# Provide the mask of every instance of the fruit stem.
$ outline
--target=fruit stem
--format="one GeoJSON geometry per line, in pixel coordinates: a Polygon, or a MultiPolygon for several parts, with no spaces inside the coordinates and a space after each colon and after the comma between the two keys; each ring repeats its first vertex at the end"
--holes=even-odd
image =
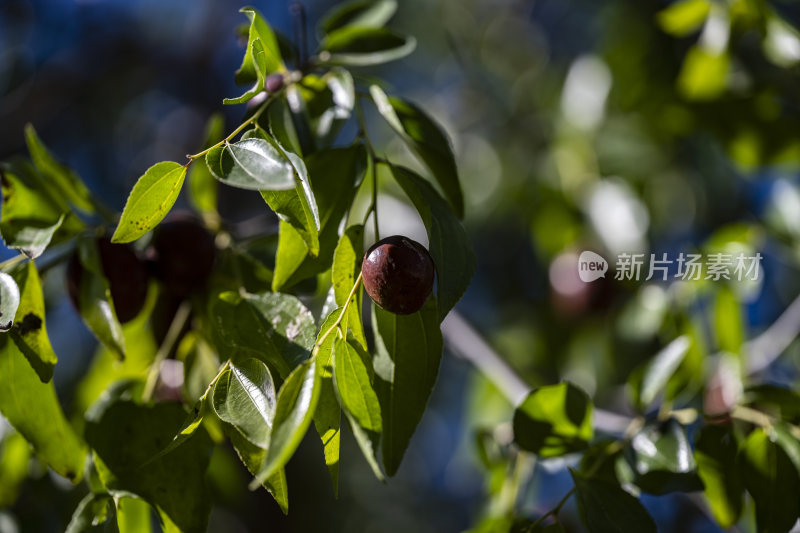
{"type": "Polygon", "coordinates": [[[191,310],[191,305],[188,301],[184,301],[178,309],[171,323],[166,336],[158,350],[149,370],[142,396],[143,401],[147,402],[151,400],[159,376],[161,363],[165,360],[172,350],[178,340],[181,332],[189,317],[191,310]]]}
{"type": "Polygon", "coordinates": [[[363,278],[363,273],[360,272],[348,296],[347,300],[341,309],[341,312],[335,321],[327,331],[319,337],[312,351],[312,358],[316,356],[321,346],[331,332],[337,329],[348,311],[350,304],[354,299],[357,290],[361,285],[363,278]]]}

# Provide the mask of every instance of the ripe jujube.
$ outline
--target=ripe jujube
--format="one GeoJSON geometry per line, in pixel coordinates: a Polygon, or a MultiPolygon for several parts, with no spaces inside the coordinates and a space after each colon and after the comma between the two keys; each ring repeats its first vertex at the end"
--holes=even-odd
{"type": "MultiPolygon", "coordinates": [[[[117,317],[120,323],[128,322],[138,315],[144,305],[147,296],[148,278],[147,268],[130,245],[112,243],[108,238],[100,238],[95,240],[103,272],[108,281],[112,299],[117,317]]],[[[85,270],[76,252],[68,263],[67,274],[67,287],[70,298],[75,307],[79,309],[79,297],[81,284],[85,270]]]]}
{"type": "Polygon", "coordinates": [[[433,260],[425,247],[414,240],[398,235],[385,238],[375,243],[367,252],[362,263],[362,271],[364,288],[375,303],[385,310],[395,314],[411,314],[422,308],[432,291],[435,271],[433,260]]]}

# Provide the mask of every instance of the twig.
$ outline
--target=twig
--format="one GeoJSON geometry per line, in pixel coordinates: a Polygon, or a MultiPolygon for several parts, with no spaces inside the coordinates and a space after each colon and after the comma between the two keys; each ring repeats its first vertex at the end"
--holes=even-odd
{"type": "Polygon", "coordinates": [[[180,337],[180,333],[189,317],[191,310],[191,305],[188,301],[184,301],[178,309],[171,323],[164,340],[160,346],[151,365],[142,395],[143,401],[149,401],[152,397],[160,372],[160,368],[161,364],[167,357],[180,337]]]}

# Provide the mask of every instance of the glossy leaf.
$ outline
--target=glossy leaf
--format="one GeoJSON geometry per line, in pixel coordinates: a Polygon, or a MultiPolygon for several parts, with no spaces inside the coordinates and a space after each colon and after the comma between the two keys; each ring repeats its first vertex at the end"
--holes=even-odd
{"type": "Polygon", "coordinates": [[[680,336],[671,342],[655,355],[645,366],[639,396],[639,404],[643,407],[648,407],[655,401],[657,396],[664,390],[686,355],[690,347],[690,339],[686,336],[680,336]]]}
{"type": "Polygon", "coordinates": [[[258,138],[250,138],[231,144],[225,144],[207,154],[207,162],[213,175],[222,182],[233,187],[252,190],[286,190],[295,188],[295,171],[294,167],[274,141],[258,138]]]}
{"type": "Polygon", "coordinates": [[[246,438],[256,446],[266,449],[269,444],[270,432],[275,412],[276,393],[271,375],[266,365],[257,359],[251,358],[230,365],[214,386],[213,403],[215,411],[219,418],[235,427],[246,438]]]}
{"type": "Polygon", "coordinates": [[[313,418],[319,397],[320,382],[316,358],[311,358],[296,368],[286,379],[280,389],[277,400],[276,409],[269,449],[259,472],[255,479],[250,485],[251,490],[263,483],[284,467],[293,454],[306,432],[313,418]]]}
{"type": "MultiPolygon", "coordinates": [[[[362,259],[364,254],[363,245],[364,226],[360,225],[355,225],[347,228],[340,239],[334,252],[333,261],[331,269],[335,304],[339,306],[344,306],[360,272],[362,259]]],[[[355,302],[351,303],[348,309],[348,315],[343,321],[343,327],[345,331],[350,330],[363,349],[367,350],[367,344],[361,317],[362,292],[357,290],[355,302]]]]}
{"type": "MultiPolygon", "coordinates": [[[[326,337],[323,343],[319,346],[317,354],[317,362],[320,378],[320,390],[318,403],[314,416],[314,425],[323,445],[325,461],[332,479],[334,492],[338,497],[338,481],[340,450],[341,426],[341,410],[333,381],[333,347],[336,337],[335,332],[326,337]]],[[[342,308],[333,310],[324,321],[319,331],[323,334],[330,329],[339,317],[342,308]]]]}
{"type": "Polygon", "coordinates": [[[78,301],[80,314],[84,322],[101,343],[107,347],[121,359],[125,356],[125,341],[121,325],[116,315],[108,281],[105,276],[96,243],[93,238],[82,238],[78,244],[78,257],[83,269],[83,274],[80,281],[78,301]]]}
{"type": "Polygon", "coordinates": [[[319,236],[319,249],[317,254],[313,254],[299,232],[285,221],[281,223],[273,286],[274,291],[281,290],[307,278],[329,269],[339,236],[339,227],[342,219],[350,207],[366,167],[366,154],[363,146],[357,145],[351,147],[319,151],[308,157],[306,161],[309,174],[319,208],[320,229],[319,236]]]}
{"type": "Polygon", "coordinates": [[[0,272],[0,333],[11,329],[18,308],[20,304],[20,290],[15,280],[8,273],[0,272]]]}
{"type": "Polygon", "coordinates": [[[586,449],[593,435],[593,405],[585,392],[570,383],[564,382],[556,385],[546,386],[533,390],[516,409],[513,417],[514,439],[521,448],[543,457],[554,457],[586,449]]]}
{"type": "Polygon", "coordinates": [[[380,480],[384,479],[376,457],[380,435],[382,428],[380,404],[376,393],[372,385],[372,378],[363,358],[353,346],[343,339],[337,339],[334,343],[334,382],[338,398],[345,413],[359,445],[372,470],[380,480]]]}
{"type": "Polygon", "coordinates": [[[465,292],[475,271],[475,256],[465,230],[448,205],[426,180],[405,168],[393,166],[391,168],[394,177],[416,208],[420,215],[428,233],[430,253],[433,258],[437,274],[437,297],[439,309],[439,319],[443,319],[465,292]]]}
{"type": "Polygon", "coordinates": [[[590,533],[628,532],[647,533],[657,533],[655,523],[639,500],[618,486],[606,481],[584,477],[572,470],[571,472],[575,485],[579,512],[582,522],[590,533]]]}
{"type": "Polygon", "coordinates": [[[327,34],[345,27],[359,27],[376,28],[383,27],[391,18],[397,10],[397,0],[356,0],[341,4],[332,9],[323,19],[320,26],[323,32],[327,34]]]}
{"type": "Polygon", "coordinates": [[[32,446],[40,458],[58,473],[74,482],[78,482],[81,478],[86,452],[83,444],[67,420],[60,405],[52,382],[43,383],[14,342],[6,335],[0,335],[0,381],[3,385],[0,389],[0,412],[10,423],[32,446]]]}
{"type": "Polygon", "coordinates": [[[83,225],[73,216],[68,214],[69,208],[64,199],[54,195],[29,163],[21,160],[14,160],[8,163],[0,163],[0,184],[2,188],[3,205],[0,214],[0,232],[7,247],[18,250],[31,258],[37,258],[52,242],[56,242],[58,232],[68,236],[80,230],[83,225]]]}
{"type": "Polygon", "coordinates": [[[739,521],[743,506],[744,486],[737,463],[737,455],[738,447],[736,437],[730,428],[716,425],[706,425],[700,431],[695,448],[695,457],[698,473],[705,487],[704,492],[714,517],[723,529],[729,528],[739,521]]]}
{"type": "Polygon", "coordinates": [[[665,422],[648,426],[634,436],[626,455],[635,475],[635,483],[644,491],[654,494],[663,494],[675,491],[698,491],[703,489],[703,484],[698,476],[693,454],[683,427],[675,419],[670,419],[665,422]]]}
{"type": "Polygon", "coordinates": [[[423,414],[437,377],[443,346],[435,299],[431,298],[420,311],[409,315],[395,315],[373,305],[373,325],[375,332],[376,355],[374,360],[375,386],[381,404],[383,435],[382,450],[383,462],[387,475],[391,476],[396,473],[411,438],[423,414]]]}
{"type": "Polygon", "coordinates": [[[256,72],[256,80],[254,86],[242,95],[236,98],[225,98],[222,104],[231,105],[241,104],[247,102],[264,90],[266,76],[267,74],[267,54],[263,45],[260,39],[257,38],[251,41],[249,53],[253,59],[253,65],[256,72]]]}
{"type": "Polygon", "coordinates": [[[741,445],[739,456],[744,484],[755,503],[756,524],[759,531],[790,531],[800,515],[800,500],[796,497],[800,489],[800,479],[798,472],[787,453],[763,429],[759,428],[751,433],[741,445]]]}
{"type": "Polygon", "coordinates": [[[402,58],[413,52],[416,47],[416,38],[409,36],[404,36],[382,28],[346,27],[328,34],[319,46],[324,51],[321,55],[325,63],[334,65],[355,66],[367,66],[381,64],[402,58]]]}
{"type": "MultiPolygon", "coordinates": [[[[202,213],[215,213],[217,209],[218,183],[213,177],[204,158],[200,158],[193,162],[189,170],[189,198],[194,207],[202,213]]],[[[210,117],[206,127],[204,149],[220,142],[224,134],[224,119],[221,113],[216,113],[210,117]]]]}
{"type": "Polygon", "coordinates": [[[269,338],[291,368],[297,367],[308,358],[315,341],[315,334],[316,326],[313,316],[300,300],[291,295],[267,292],[259,294],[247,294],[243,296],[244,300],[256,310],[271,327],[268,331],[269,338]]]}
{"type": "Polygon", "coordinates": [[[205,481],[205,471],[209,463],[211,444],[206,432],[198,432],[179,448],[151,462],[147,462],[169,443],[178,430],[185,416],[183,409],[176,403],[159,403],[148,407],[125,401],[115,401],[87,413],[86,438],[96,454],[99,473],[104,485],[111,491],[122,491],[139,496],[155,507],[166,524],[186,533],[205,533],[211,504],[205,481]]]}
{"type": "Polygon", "coordinates": [[[134,186],[128,198],[120,220],[112,238],[112,242],[122,243],[131,242],[139,238],[155,227],[167,214],[177,199],[184,181],[187,170],[185,166],[172,162],[160,162],[151,167],[142,175],[134,186]]]}
{"type": "Polygon", "coordinates": [[[256,82],[258,74],[253,56],[253,43],[256,39],[260,40],[264,53],[263,66],[266,74],[285,69],[275,34],[262,15],[252,7],[245,7],[240,10],[250,21],[246,51],[241,67],[237,70],[235,78],[236,83],[241,84],[256,82]]]}
{"type": "Polygon", "coordinates": [[[90,192],[80,177],[75,171],[58,161],[49,151],[38,136],[32,124],[25,125],[25,139],[33,164],[47,181],[71,204],[85,213],[94,213],[90,192]]]}
{"type": "Polygon", "coordinates": [[[441,127],[423,111],[411,103],[401,99],[387,96],[380,87],[373,85],[370,89],[370,93],[380,113],[410,148],[430,170],[457,216],[461,218],[464,214],[464,201],[455,160],[450,142],[441,127]]]}
{"type": "Polygon", "coordinates": [[[24,354],[31,366],[35,370],[42,382],[48,382],[52,377],[54,368],[58,359],[51,345],[46,329],[44,296],[38,272],[32,260],[25,265],[19,267],[15,273],[16,281],[21,291],[19,305],[16,311],[15,325],[12,329],[10,335],[19,350],[24,354]]]}

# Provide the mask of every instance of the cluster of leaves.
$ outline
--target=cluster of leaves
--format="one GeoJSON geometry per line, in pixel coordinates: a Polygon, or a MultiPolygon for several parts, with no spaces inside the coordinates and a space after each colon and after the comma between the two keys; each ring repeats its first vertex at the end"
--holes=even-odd
{"type": "MultiPolygon", "coordinates": [[[[165,531],[204,532],[211,502],[204,480],[212,447],[229,441],[254,478],[250,489],[264,486],[287,513],[288,495],[284,468],[313,422],[324,447],[324,460],[337,487],[342,412],[370,466],[379,480],[396,473],[435,383],[442,351],[441,321],[464,293],[474,270],[474,258],[461,222],[463,200],[451,147],[440,127],[414,104],[387,95],[377,84],[359,90],[349,68],[383,63],[411,53],[415,40],[383,28],[398,7],[393,0],[343,4],[323,19],[318,53],[312,58],[299,57],[253,8],[241,9],[248,19],[246,53],[235,80],[253,87],[225,104],[248,104],[249,116],[227,136],[216,116],[209,122],[207,147],[184,164],[163,161],[152,166],[136,182],[119,219],[94,199],[75,172],[55,160],[30,127],[26,132],[33,165],[21,158],[2,165],[3,206],[0,230],[6,245],[23,253],[5,264],[0,279],[0,310],[4,332],[0,338],[0,411],[43,463],[75,483],[84,478],[90,491],[75,513],[68,530],[74,533],[102,524],[110,529],[146,531],[150,507],[157,512],[165,531]],[[121,326],[92,237],[116,221],[113,243],[145,242],[176,202],[188,173],[190,200],[219,238],[217,264],[208,286],[183,301],[160,347],[153,342],[154,299],[152,295],[137,319],[121,326]],[[379,176],[393,179],[415,206],[427,230],[437,273],[437,292],[419,312],[398,316],[374,306],[367,321],[361,290],[360,262],[365,248],[364,223],[373,216],[377,238],[377,191],[379,176]],[[75,250],[91,281],[81,285],[78,311],[105,350],[79,386],[76,423],[70,424],[56,396],[51,377],[57,359],[48,339],[40,274],[34,259],[43,254],[49,268],[75,250]],[[281,221],[273,266],[261,262],[258,238],[238,243],[216,211],[218,184],[259,192],[281,221]],[[376,155],[363,120],[361,101],[370,101],[426,167],[433,181],[376,155]],[[183,387],[175,392],[158,376],[170,355],[183,362],[183,387]],[[325,301],[317,318],[300,298],[310,278],[325,301]],[[356,139],[341,140],[340,129],[358,115],[356,139]],[[359,194],[372,199],[367,212],[356,218],[353,207],[359,194]]],[[[9,437],[1,450],[0,464],[21,451],[9,437]]],[[[11,493],[20,480],[1,471],[2,486],[11,493]]],[[[168,290],[154,282],[151,294],[168,290]]]]}

